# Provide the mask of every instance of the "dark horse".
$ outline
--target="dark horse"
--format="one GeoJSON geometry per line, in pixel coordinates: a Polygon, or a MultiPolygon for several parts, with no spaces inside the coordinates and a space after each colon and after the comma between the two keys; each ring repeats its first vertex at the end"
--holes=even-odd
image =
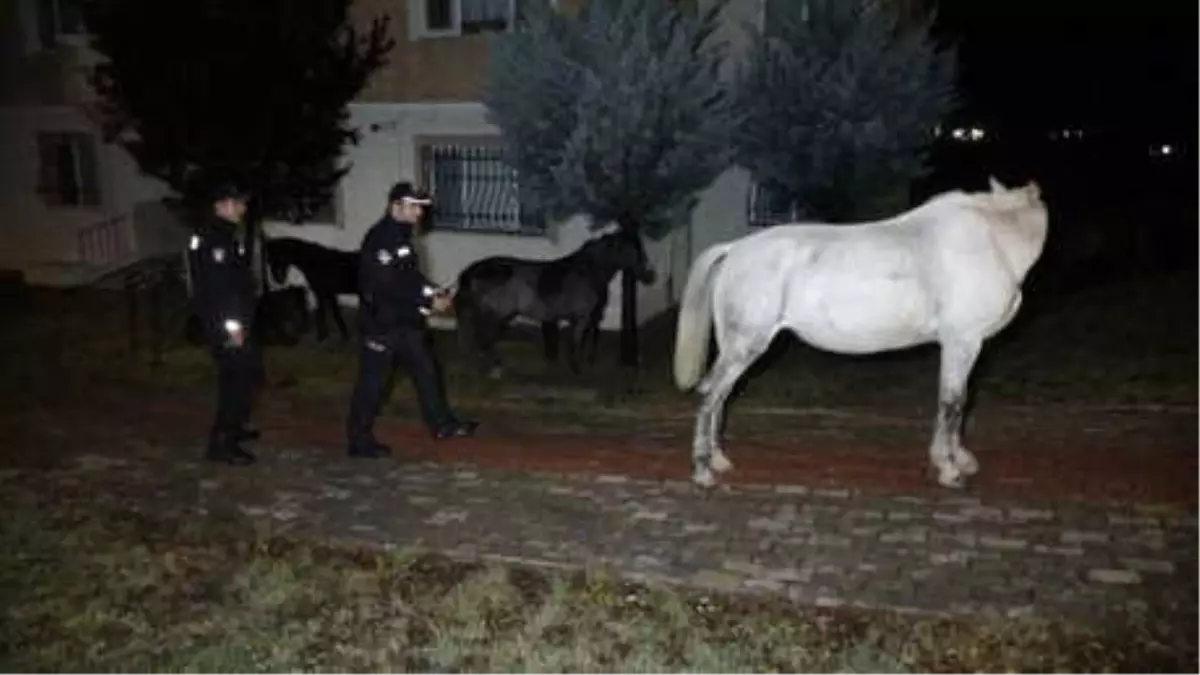
{"type": "Polygon", "coordinates": [[[643,284],[654,283],[655,273],[648,261],[640,236],[618,232],[591,240],[572,254],[554,260],[532,260],[507,257],[491,257],[474,262],[459,275],[455,303],[460,340],[465,350],[474,353],[482,370],[497,378],[502,370],[494,347],[506,327],[518,316],[540,323],[547,337],[560,326],[566,327],[566,356],[572,372],[579,373],[578,348],[591,331],[596,331],[608,298],[608,286],[618,271],[628,270],[643,284]]]}
{"type": "Polygon", "coordinates": [[[299,239],[285,237],[268,239],[265,245],[265,254],[269,273],[274,281],[279,284],[286,283],[288,267],[296,267],[304,276],[308,285],[316,300],[316,319],[317,341],[324,341],[328,334],[324,313],[330,312],[339,330],[343,342],[348,341],[350,336],[337,302],[337,295],[358,295],[358,253],[337,250],[299,239]]]}

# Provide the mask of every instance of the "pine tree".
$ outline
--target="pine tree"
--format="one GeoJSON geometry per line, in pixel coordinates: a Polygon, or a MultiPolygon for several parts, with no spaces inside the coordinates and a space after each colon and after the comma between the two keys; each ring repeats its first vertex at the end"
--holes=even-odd
{"type": "MultiPolygon", "coordinates": [[[[576,17],[556,12],[543,0],[530,0],[514,32],[494,38],[483,98],[491,121],[501,129],[507,160],[520,175],[524,204],[549,218],[560,219],[581,213],[589,215],[598,228],[614,222],[632,236],[662,237],[673,228],[687,223],[697,195],[730,163],[731,151],[727,133],[733,122],[732,94],[717,73],[725,48],[712,40],[724,2],[697,16],[666,0],[588,0],[576,17]]],[[[632,275],[623,274],[621,362],[636,367],[636,286],[632,275]]]]}
{"type": "Polygon", "coordinates": [[[747,59],[739,73],[737,107],[742,117],[733,139],[738,163],[747,168],[770,202],[771,212],[793,218],[839,221],[879,217],[897,208],[893,198],[924,172],[934,128],[956,107],[954,49],[938,49],[930,37],[931,19],[905,26],[883,0],[767,0],[766,30],[755,34],[747,59]]]}
{"type": "Polygon", "coordinates": [[[334,187],[348,169],[336,165],[345,143],[358,141],[358,132],[348,126],[348,105],[384,60],[393,43],[387,35],[387,18],[376,19],[363,35],[347,22],[348,0],[319,0],[301,3],[290,0],[192,0],[183,4],[158,0],[86,0],[83,13],[93,48],[104,58],[91,75],[100,100],[96,107],[108,140],[117,140],[135,159],[141,171],[164,181],[188,201],[201,201],[213,182],[235,180],[251,193],[253,213],[302,222],[330,201],[334,187]]]}

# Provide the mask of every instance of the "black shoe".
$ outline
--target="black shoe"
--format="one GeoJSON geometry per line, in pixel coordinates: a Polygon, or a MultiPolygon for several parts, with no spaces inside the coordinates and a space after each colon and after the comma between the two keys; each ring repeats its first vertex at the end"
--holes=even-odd
{"type": "Polygon", "coordinates": [[[439,427],[432,432],[434,439],[441,440],[452,438],[467,437],[473,437],[478,427],[478,422],[472,421],[458,421],[456,420],[439,427]]]}
{"type": "Polygon", "coordinates": [[[210,444],[205,458],[209,461],[226,463],[235,466],[246,466],[256,463],[256,458],[253,454],[237,445],[237,442],[229,443],[219,443],[215,442],[210,444]]]}
{"type": "Polygon", "coordinates": [[[375,440],[356,442],[352,442],[348,452],[349,456],[359,458],[382,458],[391,456],[392,452],[389,447],[375,440]]]}
{"type": "Polygon", "coordinates": [[[237,434],[237,441],[249,441],[258,440],[261,436],[261,430],[249,425],[240,429],[237,434]]]}

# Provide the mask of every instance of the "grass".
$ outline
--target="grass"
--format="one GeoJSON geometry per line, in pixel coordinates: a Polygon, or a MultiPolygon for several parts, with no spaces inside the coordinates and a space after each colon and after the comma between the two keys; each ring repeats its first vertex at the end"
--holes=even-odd
{"type": "MultiPolygon", "coordinates": [[[[1025,404],[1063,403],[1087,405],[1162,404],[1195,405],[1197,393],[1197,280],[1195,270],[1101,286],[1066,294],[1031,294],[1015,322],[986,346],[972,383],[978,400],[1025,404]]],[[[173,340],[160,367],[150,368],[145,352],[134,360],[128,353],[128,326],[120,295],[67,297],[41,293],[0,338],[0,362],[14,387],[37,387],[47,364],[57,363],[61,377],[117,380],[153,386],[210,387],[214,372],[205,351],[173,340]]],[[[526,331],[500,346],[511,375],[500,383],[478,376],[462,356],[453,332],[435,334],[451,397],[468,408],[498,400],[532,399],[541,387],[552,397],[568,389],[589,391],[591,397],[576,398],[582,405],[643,410],[665,405],[691,405],[691,396],[677,392],[669,375],[674,323],[667,317],[642,329],[643,365],[637,378],[604,362],[580,378],[542,362],[539,337],[526,331]]],[[[852,407],[933,404],[939,355],[935,346],[854,358],[822,352],[783,336],[743,381],[741,402],[748,405],[852,407]]],[[[345,400],[354,379],[358,359],[353,344],[337,350],[305,344],[267,349],[267,366],[272,382],[293,397],[345,400]]],[[[395,409],[410,409],[411,386],[401,379],[392,404],[395,409]]],[[[603,335],[601,360],[615,359],[616,334],[603,335]]],[[[571,407],[572,401],[557,400],[557,407],[571,407]]]]}
{"type": "Polygon", "coordinates": [[[0,525],[0,668],[6,671],[305,672],[394,671],[449,672],[759,672],[1186,671],[1196,669],[1194,646],[1175,649],[1141,626],[1125,626],[1111,634],[1036,620],[966,621],[870,613],[809,611],[778,600],[752,599],[625,583],[598,571],[572,573],[459,562],[415,551],[387,552],[271,536],[237,521],[169,521],[95,505],[82,496],[13,476],[4,482],[6,517],[0,525]]]}

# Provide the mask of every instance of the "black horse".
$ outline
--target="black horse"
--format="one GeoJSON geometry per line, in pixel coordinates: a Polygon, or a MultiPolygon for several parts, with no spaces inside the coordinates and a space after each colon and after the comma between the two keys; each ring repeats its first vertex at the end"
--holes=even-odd
{"type": "Polygon", "coordinates": [[[325,319],[326,311],[331,314],[339,330],[343,342],[348,341],[350,336],[337,302],[337,295],[358,295],[358,253],[337,250],[299,239],[283,237],[268,239],[265,245],[265,255],[269,273],[277,284],[285,283],[288,268],[294,266],[304,275],[309,288],[316,298],[315,316],[318,342],[323,342],[328,335],[325,319]]]}
{"type": "Polygon", "coordinates": [[[630,271],[642,284],[654,283],[655,273],[648,261],[640,236],[619,232],[592,240],[573,253],[562,258],[546,261],[501,257],[486,258],[471,264],[459,275],[454,304],[460,340],[465,350],[476,357],[481,370],[497,378],[502,370],[494,346],[508,326],[517,315],[540,323],[547,338],[561,326],[566,327],[566,355],[571,370],[577,374],[580,370],[577,352],[585,336],[597,330],[608,298],[608,286],[618,271],[630,271]]]}

